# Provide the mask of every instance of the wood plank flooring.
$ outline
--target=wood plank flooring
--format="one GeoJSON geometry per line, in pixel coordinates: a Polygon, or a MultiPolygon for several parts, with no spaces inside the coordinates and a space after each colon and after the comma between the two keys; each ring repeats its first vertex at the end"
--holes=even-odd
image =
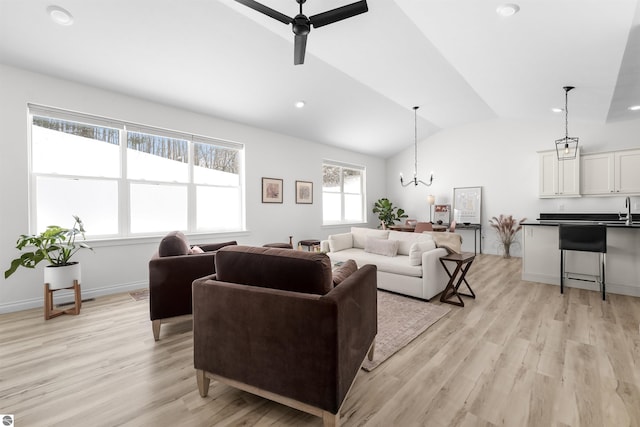
{"type": "MultiPolygon", "coordinates": [[[[467,277],[478,298],[464,298],[465,308],[456,308],[401,351],[372,372],[361,371],[342,409],[343,426],[640,426],[640,298],[609,294],[605,303],[597,292],[569,288],[563,296],[555,286],[521,281],[521,259],[506,260],[492,255],[478,255],[467,277]]],[[[193,368],[191,324],[189,318],[162,326],[160,342],[153,342],[147,301],[136,301],[125,293],[83,303],[81,314],[44,321],[42,309],[0,315],[0,414],[15,414],[16,426],[322,426],[320,419],[212,381],[208,398],[199,397],[193,368]]]]}

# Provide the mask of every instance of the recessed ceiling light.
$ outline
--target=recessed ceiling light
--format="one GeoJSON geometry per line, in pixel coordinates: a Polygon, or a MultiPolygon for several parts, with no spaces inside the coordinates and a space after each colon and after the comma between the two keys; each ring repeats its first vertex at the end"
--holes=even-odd
{"type": "Polygon", "coordinates": [[[561,108],[553,107],[555,108],[551,108],[551,111],[555,113],[559,113],[563,112],[563,109],[561,108]]]}
{"type": "Polygon", "coordinates": [[[66,10],[58,6],[52,5],[47,8],[47,11],[54,22],[60,25],[68,26],[73,24],[73,16],[66,10]]]}
{"type": "Polygon", "coordinates": [[[304,101],[300,100],[302,101],[298,101],[294,104],[295,106],[295,107],[300,109],[304,107],[306,105],[305,101],[304,101]]]}
{"type": "Polygon", "coordinates": [[[499,6],[496,10],[496,11],[500,16],[505,17],[509,17],[515,15],[520,9],[520,7],[516,4],[504,4],[499,6]]]}
{"type": "Polygon", "coordinates": [[[628,106],[628,110],[632,111],[636,111],[640,110],[640,105],[634,105],[629,107],[628,106]]]}

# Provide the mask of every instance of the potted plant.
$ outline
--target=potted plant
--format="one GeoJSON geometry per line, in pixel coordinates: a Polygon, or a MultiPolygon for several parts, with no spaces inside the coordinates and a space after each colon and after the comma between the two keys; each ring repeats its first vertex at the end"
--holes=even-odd
{"type": "Polygon", "coordinates": [[[33,268],[43,260],[47,260],[49,264],[44,271],[44,282],[49,284],[50,290],[71,287],[76,279],[80,284],[80,262],[70,261],[74,254],[82,248],[94,250],[83,242],[77,242],[76,237],[80,235],[84,238],[85,228],[79,217],[74,215],[73,217],[75,221],[72,228],[68,229],[55,225],[48,226],[46,230],[36,235],[21,235],[16,244],[18,251],[25,248],[34,249],[22,253],[20,257],[13,260],[8,270],[4,272],[5,279],[12,275],[19,267],[33,268]]]}
{"type": "Polygon", "coordinates": [[[515,241],[516,234],[522,227],[522,223],[527,219],[525,218],[518,221],[514,219],[511,214],[507,216],[501,214],[498,218],[494,217],[489,221],[490,225],[497,231],[501,244],[504,250],[504,258],[511,258],[510,251],[510,247],[515,241]]]}
{"type": "Polygon", "coordinates": [[[393,206],[393,203],[386,198],[382,198],[374,203],[373,213],[378,214],[378,218],[381,223],[379,227],[384,229],[395,224],[395,222],[408,217],[403,209],[393,206]]]}

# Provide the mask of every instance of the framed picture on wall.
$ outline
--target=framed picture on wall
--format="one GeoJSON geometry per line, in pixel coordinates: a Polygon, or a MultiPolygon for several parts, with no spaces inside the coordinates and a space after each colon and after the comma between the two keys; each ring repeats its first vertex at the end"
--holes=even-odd
{"type": "Polygon", "coordinates": [[[262,177],[262,203],[283,203],[283,179],[268,178],[262,177]]]}
{"type": "Polygon", "coordinates": [[[454,189],[454,220],[460,223],[481,224],[481,211],[482,187],[459,187],[454,189]]]}
{"type": "Polygon", "coordinates": [[[313,204],[313,183],[305,181],[296,181],[295,192],[296,190],[296,204],[313,204]]]}

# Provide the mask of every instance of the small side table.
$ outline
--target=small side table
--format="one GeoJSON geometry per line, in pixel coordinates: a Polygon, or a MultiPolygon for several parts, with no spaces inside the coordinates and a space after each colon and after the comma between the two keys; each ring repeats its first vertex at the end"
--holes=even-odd
{"type": "Polygon", "coordinates": [[[300,240],[298,243],[299,246],[306,246],[308,251],[312,251],[313,248],[320,245],[320,240],[310,239],[306,239],[308,240],[300,240]]]}
{"type": "Polygon", "coordinates": [[[72,314],[77,315],[80,313],[81,303],[81,291],[79,282],[74,280],[74,284],[70,287],[60,289],[74,290],[74,307],[64,310],[54,310],[53,297],[53,293],[59,289],[50,289],[49,285],[47,282],[44,287],[44,299],[45,305],[44,318],[47,320],[65,314],[72,314]]]}
{"type": "Polygon", "coordinates": [[[464,303],[460,295],[475,298],[476,298],[475,294],[468,283],[465,277],[475,258],[475,254],[471,253],[463,253],[459,254],[453,253],[440,258],[441,263],[450,279],[446,287],[441,295],[440,300],[442,302],[464,307],[464,303]],[[463,281],[471,294],[460,293],[458,290],[463,281]],[[453,262],[457,265],[452,274],[447,267],[445,262],[453,262]],[[450,300],[453,296],[457,297],[458,301],[450,300]],[[456,278],[460,273],[460,276],[456,282],[456,278]]]}

